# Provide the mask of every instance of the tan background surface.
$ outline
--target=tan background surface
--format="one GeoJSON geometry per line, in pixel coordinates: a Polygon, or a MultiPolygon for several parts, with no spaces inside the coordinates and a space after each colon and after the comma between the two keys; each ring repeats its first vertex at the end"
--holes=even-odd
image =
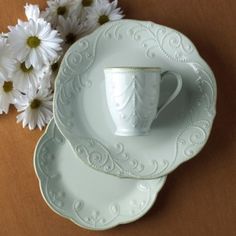
{"type": "MultiPolygon", "coordinates": [[[[125,11],[127,18],[149,20],[172,27],[184,33],[195,43],[200,53],[213,69],[217,80],[218,88],[218,112],[212,133],[206,147],[196,158],[181,166],[170,175],[153,208],[141,219],[131,224],[120,226],[114,229],[102,232],[93,232],[85,230],[62,218],[50,210],[42,199],[32,164],[32,159],[34,147],[42,132],[37,130],[30,132],[15,123],[16,112],[13,108],[8,115],[1,115],[0,121],[0,235],[11,236],[30,236],[34,235],[45,236],[101,235],[123,235],[198,236],[224,235],[231,236],[236,235],[236,88],[236,0],[172,0],[167,1],[163,0],[120,0],[120,4],[125,11]]],[[[6,30],[6,26],[16,23],[17,18],[23,18],[23,6],[26,0],[0,0],[0,30],[6,30]]],[[[45,0],[28,0],[32,3],[39,3],[42,7],[45,6],[45,0]]]]}

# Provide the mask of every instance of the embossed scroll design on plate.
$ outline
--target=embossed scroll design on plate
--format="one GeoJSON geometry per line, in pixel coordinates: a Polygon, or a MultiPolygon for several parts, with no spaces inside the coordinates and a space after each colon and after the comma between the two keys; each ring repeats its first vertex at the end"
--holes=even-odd
{"type": "Polygon", "coordinates": [[[166,159],[160,161],[154,159],[144,163],[129,156],[125,149],[125,145],[121,143],[116,144],[113,148],[108,147],[97,139],[88,136],[87,138],[81,137],[77,140],[79,140],[73,147],[81,159],[90,166],[106,173],[122,177],[145,178],[143,179],[155,178],[168,173],[174,169],[182,162],[191,158],[197,154],[206,142],[209,136],[215,114],[216,92],[216,87],[213,74],[209,68],[201,58],[191,41],[180,33],[172,29],[149,22],[142,22],[127,20],[125,22],[115,22],[105,26],[90,36],[80,40],[73,49],[69,51],[59,73],[59,77],[57,81],[55,103],[55,113],[56,121],[61,125],[62,129],[69,133],[73,130],[73,111],[69,105],[75,96],[83,90],[87,89],[92,86],[92,81],[87,76],[86,72],[93,66],[96,56],[96,51],[100,42],[104,41],[130,39],[139,47],[143,48],[144,55],[150,60],[154,59],[161,53],[163,57],[176,63],[184,64],[190,68],[195,76],[194,84],[201,95],[195,101],[198,106],[192,108],[189,112],[189,118],[185,128],[181,129],[176,136],[175,149],[174,155],[170,161],[166,159]],[[94,40],[90,41],[89,38],[94,37],[94,40]],[[195,116],[196,113],[200,113],[200,116],[195,116]],[[177,163],[178,159],[180,163],[177,163]]]}
{"type": "MultiPolygon", "coordinates": [[[[160,178],[154,182],[140,181],[135,181],[134,186],[135,194],[129,199],[124,198],[123,200],[117,199],[115,203],[113,198],[111,202],[107,202],[107,207],[100,209],[91,206],[87,199],[78,198],[71,195],[67,188],[63,185],[62,174],[57,168],[58,157],[53,150],[60,148],[61,145],[65,145],[65,140],[56,127],[54,122],[51,122],[47,131],[42,138],[38,145],[35,160],[35,168],[40,181],[41,189],[43,195],[50,207],[60,215],[71,220],[75,223],[83,227],[91,229],[105,229],[113,227],[118,224],[132,221],[140,217],[145,214],[155,200],[156,194],[164,183],[165,178],[160,178]],[[52,146],[56,146],[53,149],[52,146]]],[[[95,195],[94,202],[97,204],[95,195]]],[[[67,155],[65,158],[69,158],[67,155]]]]}

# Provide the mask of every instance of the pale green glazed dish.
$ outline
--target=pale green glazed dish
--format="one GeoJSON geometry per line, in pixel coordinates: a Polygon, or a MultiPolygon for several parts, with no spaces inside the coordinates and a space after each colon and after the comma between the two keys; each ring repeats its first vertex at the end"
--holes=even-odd
{"type": "Polygon", "coordinates": [[[84,228],[95,230],[104,230],[120,224],[128,223],[138,219],[148,211],[154,203],[158,193],[164,184],[166,177],[153,180],[142,180],[122,179],[96,171],[85,165],[75,154],[68,143],[61,134],[52,119],[45,133],[39,141],[35,149],[34,162],[35,170],[39,180],[41,192],[45,201],[51,209],[60,215],[71,220],[76,224],[84,228]]]}
{"type": "MultiPolygon", "coordinates": [[[[206,143],[210,134],[216,112],[216,100],[217,92],[215,78],[210,68],[200,56],[194,45],[186,36],[170,28],[149,22],[130,20],[122,20],[117,22],[107,23],[92,34],[76,42],[67,52],[62,63],[56,83],[56,90],[54,96],[54,110],[55,122],[62,133],[69,141],[73,149],[79,158],[90,167],[108,174],[126,178],[153,179],[168,174],[182,163],[196,156],[206,143]],[[170,70],[179,73],[183,79],[183,88],[178,96],[160,115],[152,125],[150,135],[135,137],[119,137],[114,135],[115,128],[106,104],[104,78],[104,68],[110,67],[160,67],[163,71],[170,70]]],[[[167,80],[162,96],[163,100],[172,91],[174,85],[171,79],[167,80]]]]}

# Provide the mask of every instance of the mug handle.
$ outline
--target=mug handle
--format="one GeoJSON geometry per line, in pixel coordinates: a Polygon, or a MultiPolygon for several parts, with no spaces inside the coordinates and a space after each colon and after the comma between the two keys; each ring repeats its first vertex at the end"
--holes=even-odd
{"type": "Polygon", "coordinates": [[[162,73],[161,74],[161,80],[165,77],[163,76],[170,75],[174,75],[177,81],[177,86],[173,93],[172,93],[164,104],[159,107],[158,107],[156,115],[156,119],[157,117],[167,106],[168,105],[175,99],[181,90],[182,88],[182,77],[178,73],[170,71],[166,71],[162,73]]]}

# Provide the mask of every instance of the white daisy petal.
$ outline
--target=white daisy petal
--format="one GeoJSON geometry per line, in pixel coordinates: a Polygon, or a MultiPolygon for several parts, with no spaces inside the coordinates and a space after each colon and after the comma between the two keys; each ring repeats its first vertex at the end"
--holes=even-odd
{"type": "Polygon", "coordinates": [[[28,20],[32,19],[36,21],[36,20],[40,18],[40,12],[39,7],[38,5],[26,4],[25,7],[25,13],[28,20]]]}
{"type": "MultiPolygon", "coordinates": [[[[19,123],[23,120],[24,114],[22,113],[18,115],[17,115],[16,119],[17,117],[17,123],[19,123]]],[[[23,126],[24,128],[24,123],[23,126]]]]}

